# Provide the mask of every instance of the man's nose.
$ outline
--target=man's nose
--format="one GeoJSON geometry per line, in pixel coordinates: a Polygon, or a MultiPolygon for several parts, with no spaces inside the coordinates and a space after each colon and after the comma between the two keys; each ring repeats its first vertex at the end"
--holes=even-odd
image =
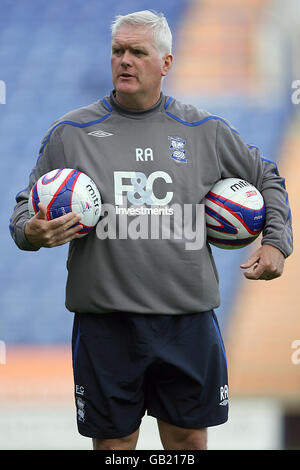
{"type": "Polygon", "coordinates": [[[126,66],[131,66],[132,64],[132,57],[131,53],[127,50],[126,50],[123,55],[122,58],[121,65],[126,66]]]}

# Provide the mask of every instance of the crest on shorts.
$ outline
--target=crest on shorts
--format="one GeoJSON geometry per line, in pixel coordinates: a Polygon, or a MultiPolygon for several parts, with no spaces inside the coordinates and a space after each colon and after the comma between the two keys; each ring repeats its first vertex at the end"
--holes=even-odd
{"type": "Polygon", "coordinates": [[[170,148],[171,152],[169,155],[169,157],[176,161],[180,163],[187,163],[186,152],[185,148],[186,142],[183,138],[177,136],[171,137],[173,136],[168,136],[168,139],[170,142],[169,150],[170,148]]]}
{"type": "Polygon", "coordinates": [[[85,421],[85,401],[80,397],[76,397],[77,413],[77,417],[78,421],[83,422],[85,421]]]}

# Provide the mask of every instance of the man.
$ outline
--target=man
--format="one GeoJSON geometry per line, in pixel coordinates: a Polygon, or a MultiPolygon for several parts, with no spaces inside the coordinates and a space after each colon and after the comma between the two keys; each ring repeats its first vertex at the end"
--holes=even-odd
{"type": "Polygon", "coordinates": [[[157,419],[160,436],[164,449],[207,449],[207,427],[226,422],[228,415],[228,389],[225,351],[214,310],[219,304],[218,277],[209,245],[198,240],[187,240],[187,225],[200,227],[197,211],[187,211],[200,204],[213,185],[222,178],[239,177],[247,180],[263,192],[267,210],[267,219],[261,246],[242,266],[248,279],[272,279],[282,275],[285,259],[292,252],[291,223],[284,181],[279,175],[275,163],[261,158],[256,148],[249,149],[242,141],[235,130],[223,119],[179,102],[161,92],[162,79],[168,74],[172,64],[171,33],[163,15],[145,11],[117,17],[112,27],[111,69],[114,89],[110,96],[91,105],[68,113],[52,125],[43,142],[37,165],[31,174],[29,187],[18,195],[12,219],[13,239],[22,250],[36,250],[42,247],[54,247],[70,241],[66,298],[67,309],[75,313],[73,336],[73,360],[78,429],[81,434],[93,438],[93,449],[135,449],[142,417],[146,411],[157,419]],[[28,193],[35,181],[46,172],[59,167],[77,168],[91,176],[99,188],[103,202],[102,217],[94,231],[79,240],[80,219],[72,212],[52,221],[46,221],[46,207],[40,203],[38,214],[30,219],[27,208],[28,193]],[[174,150],[178,144],[182,152],[176,160],[174,150]],[[173,224],[168,232],[165,225],[173,217],[173,224]],[[183,226],[178,226],[178,212],[183,226]],[[141,216],[141,207],[148,210],[141,216]]]}

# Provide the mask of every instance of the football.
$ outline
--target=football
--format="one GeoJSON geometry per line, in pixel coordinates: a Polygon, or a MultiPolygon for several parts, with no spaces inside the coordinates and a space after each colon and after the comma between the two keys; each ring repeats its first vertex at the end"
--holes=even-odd
{"type": "Polygon", "coordinates": [[[39,211],[37,203],[42,202],[47,206],[47,220],[51,220],[63,215],[72,211],[81,216],[80,224],[84,227],[77,233],[82,237],[88,234],[97,223],[100,217],[101,209],[101,197],[98,188],[92,179],[84,173],[76,169],[60,168],[51,171],[40,177],[31,189],[28,204],[29,213],[32,217],[39,211]]]}
{"type": "Polygon", "coordinates": [[[237,178],[227,178],[217,182],[205,197],[205,213],[208,242],[219,248],[226,249],[236,249],[244,247],[253,242],[259,235],[263,229],[265,221],[265,206],[263,197],[256,187],[244,180],[237,178]]]}

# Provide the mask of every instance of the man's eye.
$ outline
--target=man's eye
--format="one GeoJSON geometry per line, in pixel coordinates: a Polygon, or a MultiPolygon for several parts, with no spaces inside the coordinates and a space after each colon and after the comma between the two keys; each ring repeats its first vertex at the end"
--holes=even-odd
{"type": "Polygon", "coordinates": [[[120,55],[122,53],[121,49],[117,48],[114,48],[113,50],[113,54],[118,55],[120,55]]]}

